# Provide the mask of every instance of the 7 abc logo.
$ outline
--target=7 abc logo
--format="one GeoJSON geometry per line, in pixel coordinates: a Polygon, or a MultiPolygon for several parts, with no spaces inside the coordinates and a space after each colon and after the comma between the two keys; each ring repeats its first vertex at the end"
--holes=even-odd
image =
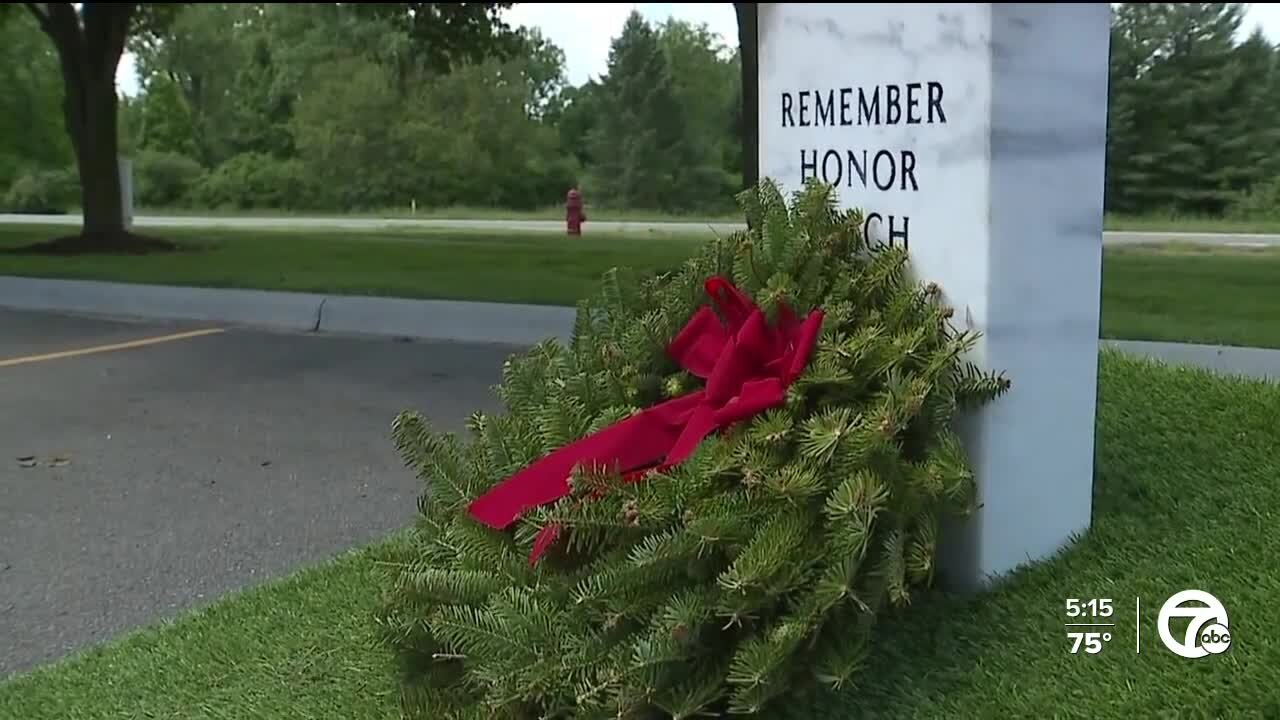
{"type": "Polygon", "coordinates": [[[1215,596],[1201,590],[1189,589],[1175,594],[1166,601],[1159,612],[1158,629],[1161,640],[1170,651],[1184,658],[1195,659],[1223,653],[1230,647],[1232,640],[1229,628],[1229,622],[1225,608],[1215,596]],[[1175,637],[1170,624],[1173,618],[1189,617],[1189,623],[1182,638],[1175,637]],[[1183,606],[1187,603],[1198,603],[1203,606],[1183,606]]]}

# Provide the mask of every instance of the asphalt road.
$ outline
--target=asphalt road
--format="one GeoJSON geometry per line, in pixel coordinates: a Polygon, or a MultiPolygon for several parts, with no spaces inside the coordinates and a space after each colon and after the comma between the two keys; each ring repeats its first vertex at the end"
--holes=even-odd
{"type": "Polygon", "coordinates": [[[498,409],[488,388],[499,381],[501,361],[515,348],[234,330],[166,339],[174,334],[207,329],[208,325],[119,322],[0,310],[0,572],[0,679],[139,627],[378,538],[412,521],[420,483],[401,463],[389,436],[392,419],[403,408],[421,409],[441,427],[459,430],[473,409],[498,409]],[[119,348],[121,344],[160,338],[158,343],[119,348]]]}
{"type": "MultiPolygon", "coordinates": [[[[214,227],[274,230],[294,228],[344,230],[413,229],[455,229],[524,232],[564,232],[563,221],[375,218],[371,217],[234,217],[140,216],[134,220],[137,227],[209,228],[214,227]]],[[[1248,247],[1280,246],[1280,234],[1197,233],[1109,231],[1104,234],[1104,245],[1176,242],[1219,246],[1248,247]]],[[[726,233],[743,226],[733,223],[679,222],[629,222],[589,221],[585,232],[709,232],[726,233]]],[[[56,216],[0,214],[0,223],[19,224],[80,224],[79,215],[56,216]]]]}

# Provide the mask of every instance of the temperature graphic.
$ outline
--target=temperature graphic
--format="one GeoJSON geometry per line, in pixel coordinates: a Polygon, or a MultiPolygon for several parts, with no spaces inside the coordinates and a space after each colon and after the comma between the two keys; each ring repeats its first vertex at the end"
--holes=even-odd
{"type": "Polygon", "coordinates": [[[1112,632],[1107,632],[1093,631],[1089,632],[1067,632],[1068,637],[1071,641],[1070,653],[1077,654],[1082,650],[1089,654],[1098,654],[1102,649],[1104,644],[1112,639],[1112,632]]]}
{"type": "Polygon", "coordinates": [[[1071,654],[1078,654],[1082,651],[1091,655],[1101,652],[1105,644],[1112,639],[1114,606],[1111,598],[1098,598],[1086,599],[1068,598],[1066,602],[1066,613],[1071,622],[1066,623],[1067,635],[1071,643],[1070,650],[1071,654]]]}

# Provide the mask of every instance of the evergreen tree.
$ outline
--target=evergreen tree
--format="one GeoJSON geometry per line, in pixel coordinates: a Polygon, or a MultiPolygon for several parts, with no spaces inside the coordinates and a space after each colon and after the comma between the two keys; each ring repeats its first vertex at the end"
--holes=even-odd
{"type": "MultiPolygon", "coordinates": [[[[408,716],[421,719],[680,718],[732,711],[770,717],[808,692],[847,688],[863,671],[877,612],[906,604],[934,579],[941,515],[969,509],[975,484],[961,445],[951,428],[953,416],[997,397],[1009,386],[1003,377],[981,372],[963,358],[976,336],[954,330],[940,289],[912,278],[903,249],[868,245],[861,233],[862,213],[836,210],[833,188],[812,183],[788,202],[768,181],[738,198],[752,228],[710,242],[678,269],[644,278],[617,269],[606,276],[598,294],[581,302],[571,343],[547,342],[506,362],[498,392],[506,412],[471,416],[468,440],[434,430],[419,412],[405,412],[394,422],[394,442],[425,484],[418,521],[402,557],[388,564],[388,598],[379,620],[403,664],[403,704],[408,716]],[[723,387],[720,371],[704,386],[701,376],[724,356],[702,356],[682,368],[672,338],[686,339],[691,317],[712,325],[703,291],[717,277],[729,280],[757,305],[771,328],[783,328],[798,317],[821,320],[815,347],[777,398],[701,439],[688,457],[640,478],[623,478],[617,466],[585,463],[571,473],[569,495],[536,507],[506,528],[480,523],[472,514],[505,479],[553,453],[661,403],[751,394],[747,388],[723,387]],[[555,543],[533,564],[528,558],[549,527],[560,528],[555,543]]],[[[735,313],[730,302],[719,321],[732,324],[735,313]]],[[[764,342],[747,345],[772,358],[764,342]]]]}
{"type": "Polygon", "coordinates": [[[1110,44],[1106,187],[1105,204],[1110,212],[1137,212],[1144,208],[1138,190],[1150,186],[1157,168],[1150,168],[1142,155],[1144,105],[1151,100],[1149,91],[1141,81],[1153,62],[1158,33],[1151,4],[1122,3],[1118,5],[1113,15],[1110,44]]]}
{"type": "Polygon", "coordinates": [[[684,111],[679,102],[667,57],[660,44],[658,32],[634,10],[611,47],[607,73],[601,85],[602,115],[590,140],[591,154],[596,161],[591,184],[602,201],[624,207],[669,210],[681,205],[681,199],[673,181],[686,159],[680,152],[686,128],[684,111]]]}
{"type": "Polygon", "coordinates": [[[1136,213],[1156,211],[1219,215],[1239,193],[1270,174],[1276,166],[1277,98],[1270,90],[1276,53],[1258,33],[1242,44],[1237,42],[1246,7],[1240,3],[1123,3],[1118,6],[1113,20],[1108,141],[1107,207],[1111,211],[1136,213]]]}
{"type": "Polygon", "coordinates": [[[659,26],[659,40],[671,69],[677,100],[686,118],[685,130],[679,140],[679,147],[667,150],[682,158],[672,189],[676,193],[677,209],[708,211],[726,209],[726,201],[741,189],[741,168],[734,163],[741,151],[741,144],[729,130],[740,106],[739,71],[734,58],[705,25],[670,20],[659,26]]]}
{"type": "Polygon", "coordinates": [[[1233,61],[1221,79],[1223,108],[1229,109],[1223,115],[1224,132],[1217,142],[1216,162],[1208,177],[1217,193],[1215,197],[1220,209],[1240,194],[1280,175],[1280,98],[1277,82],[1280,78],[1280,55],[1258,28],[1234,50],[1233,61]]]}
{"type": "Polygon", "coordinates": [[[1255,138],[1228,138],[1232,122],[1224,109],[1232,107],[1239,98],[1233,96],[1237,66],[1235,37],[1243,21],[1244,5],[1240,3],[1169,3],[1171,32],[1168,53],[1160,68],[1162,85],[1169,88],[1172,113],[1165,121],[1182,121],[1173,130],[1172,142],[1164,150],[1164,167],[1170,178],[1171,205],[1181,210],[1197,213],[1220,214],[1230,196],[1223,182],[1236,169],[1242,140],[1246,145],[1255,138]]]}

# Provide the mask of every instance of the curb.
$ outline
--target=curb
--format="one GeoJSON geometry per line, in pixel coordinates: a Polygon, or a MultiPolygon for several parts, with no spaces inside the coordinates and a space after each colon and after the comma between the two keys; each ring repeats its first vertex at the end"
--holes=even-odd
{"type": "MultiPolygon", "coordinates": [[[[476,343],[530,346],[547,339],[570,340],[576,315],[574,307],[336,295],[310,293],[188,287],[0,276],[0,308],[123,318],[209,322],[273,330],[476,343]]],[[[1195,366],[1220,373],[1280,382],[1280,350],[1180,343],[1100,339],[1100,345],[1177,365],[1195,366]]]]}
{"type": "Polygon", "coordinates": [[[309,293],[186,287],[0,276],[0,308],[57,312],[109,317],[215,322],[263,329],[529,346],[549,338],[569,341],[577,309],[568,307],[353,296],[339,296],[309,293]]]}
{"type": "Polygon", "coordinates": [[[1171,366],[1200,368],[1224,376],[1280,382],[1280,349],[1173,342],[1130,340],[1103,340],[1102,345],[1133,355],[1158,361],[1171,366]]]}
{"type": "Polygon", "coordinates": [[[350,296],[329,296],[322,303],[317,331],[326,332],[469,342],[533,345],[550,337],[569,343],[576,315],[576,308],[495,303],[350,296]]]}

